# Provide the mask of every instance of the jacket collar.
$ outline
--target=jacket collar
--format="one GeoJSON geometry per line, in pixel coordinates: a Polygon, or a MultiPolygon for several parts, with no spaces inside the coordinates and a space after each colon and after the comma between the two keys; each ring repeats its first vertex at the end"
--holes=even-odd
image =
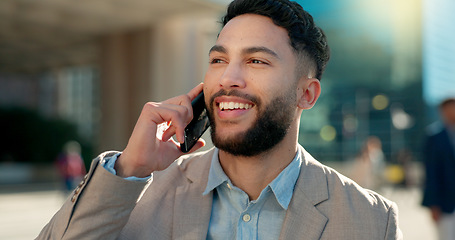
{"type": "MultiPolygon", "coordinates": [[[[286,215],[280,235],[280,239],[298,239],[305,235],[305,239],[319,239],[326,225],[328,220],[315,206],[328,199],[328,185],[322,165],[311,156],[303,147],[299,145],[301,155],[302,163],[300,175],[295,187],[295,191],[288,209],[286,215]]],[[[188,178],[188,184],[177,187],[175,201],[175,209],[174,224],[173,239],[205,239],[208,229],[210,219],[212,204],[212,194],[202,195],[207,185],[209,170],[212,157],[215,151],[214,148],[206,152],[199,153],[194,157],[185,161],[186,157],[178,160],[178,164],[182,173],[188,178]]]]}
{"type": "Polygon", "coordinates": [[[302,163],[300,175],[296,185],[294,194],[287,212],[280,235],[280,239],[298,239],[305,235],[305,239],[320,239],[322,233],[328,220],[315,206],[322,202],[328,200],[328,186],[324,171],[320,163],[313,158],[304,148],[299,145],[300,151],[302,155],[302,163]]]}
{"type": "Polygon", "coordinates": [[[213,194],[202,195],[207,184],[210,162],[214,152],[214,149],[205,152],[197,153],[190,159],[186,156],[179,159],[177,163],[181,172],[188,179],[187,183],[177,187],[176,190],[174,206],[173,227],[173,232],[172,239],[205,239],[207,234],[211,213],[213,194]]]}
{"type": "Polygon", "coordinates": [[[182,174],[185,175],[188,180],[192,183],[196,183],[201,186],[202,189],[205,189],[208,180],[208,176],[212,157],[215,152],[215,148],[211,148],[210,150],[196,153],[194,154],[186,155],[178,159],[177,163],[182,174]]]}

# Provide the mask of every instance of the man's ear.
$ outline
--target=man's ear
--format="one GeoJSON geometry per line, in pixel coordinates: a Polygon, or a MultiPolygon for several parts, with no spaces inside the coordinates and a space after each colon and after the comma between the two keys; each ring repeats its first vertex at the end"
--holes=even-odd
{"type": "Polygon", "coordinates": [[[298,94],[297,92],[298,100],[298,107],[303,110],[310,109],[314,106],[321,93],[321,86],[319,80],[315,78],[303,78],[299,80],[298,89],[297,88],[298,94]]]}

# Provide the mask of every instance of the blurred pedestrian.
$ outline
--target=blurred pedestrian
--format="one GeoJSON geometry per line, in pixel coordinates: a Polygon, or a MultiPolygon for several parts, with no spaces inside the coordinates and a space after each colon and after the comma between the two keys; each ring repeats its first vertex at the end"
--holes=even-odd
{"type": "Polygon", "coordinates": [[[385,166],[385,159],[384,154],[382,148],[382,142],[378,137],[374,136],[370,136],[366,141],[359,154],[356,158],[352,173],[351,174],[351,178],[363,187],[370,189],[376,189],[382,185],[385,166]]]}
{"type": "Polygon", "coordinates": [[[450,98],[443,101],[439,106],[440,111],[443,124],[438,127],[433,124],[430,129],[430,133],[426,140],[424,151],[424,161],[426,169],[426,177],[422,204],[430,209],[432,218],[437,225],[440,239],[455,240],[455,215],[454,211],[455,207],[455,119],[455,98],[450,98]]]}
{"type": "Polygon", "coordinates": [[[86,172],[86,171],[81,154],[81,148],[79,143],[75,141],[68,141],[64,146],[62,153],[58,156],[57,161],[57,167],[60,173],[60,174],[64,181],[65,186],[65,190],[68,192],[72,191],[76,186],[82,179],[86,172]]]}
{"type": "Polygon", "coordinates": [[[404,148],[400,150],[399,150],[395,158],[396,166],[401,168],[402,177],[396,183],[405,188],[413,186],[416,182],[416,181],[412,173],[412,164],[414,160],[414,157],[412,152],[408,148],[404,148]]]}

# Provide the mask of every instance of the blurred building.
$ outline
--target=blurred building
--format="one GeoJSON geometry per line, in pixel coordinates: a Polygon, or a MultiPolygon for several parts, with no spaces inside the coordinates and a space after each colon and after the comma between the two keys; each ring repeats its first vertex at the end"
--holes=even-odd
{"type": "MultiPolygon", "coordinates": [[[[455,17],[452,12],[455,10],[455,2],[448,0],[424,0],[424,16],[425,20],[423,24],[423,52],[424,56],[423,67],[424,91],[424,96],[426,103],[430,106],[436,106],[445,98],[455,96],[455,47],[453,43],[455,40],[455,32],[450,30],[452,28],[451,23],[455,21],[455,17]]],[[[434,111],[431,115],[435,117],[439,114],[434,111]]]]}
{"type": "Polygon", "coordinates": [[[207,52],[215,40],[220,28],[217,23],[228,1],[222,0],[180,0],[152,1],[142,0],[86,1],[80,2],[53,0],[39,1],[8,0],[0,2],[0,108],[20,107],[38,110],[43,116],[63,118],[77,125],[79,135],[95,146],[96,152],[112,149],[123,149],[144,103],[148,101],[157,101],[186,92],[202,80],[208,60],[207,52]]]}
{"type": "Polygon", "coordinates": [[[396,162],[398,153],[405,148],[417,158],[419,154],[423,129],[425,125],[425,108],[422,96],[422,3],[418,0],[374,0],[370,1],[352,0],[343,1],[329,0],[323,2],[314,1],[300,1],[303,6],[308,9],[326,32],[332,52],[331,61],[322,80],[322,95],[317,105],[307,113],[303,113],[300,141],[319,159],[348,161],[355,158],[369,136],[378,136],[382,142],[385,155],[388,162],[396,162]]]}

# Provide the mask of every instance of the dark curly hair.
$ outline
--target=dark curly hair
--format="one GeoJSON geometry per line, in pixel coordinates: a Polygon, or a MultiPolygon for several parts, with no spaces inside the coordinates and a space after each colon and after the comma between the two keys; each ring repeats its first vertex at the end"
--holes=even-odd
{"type": "Polygon", "coordinates": [[[296,53],[301,64],[300,68],[306,68],[305,71],[310,71],[312,67],[315,72],[315,76],[311,76],[320,80],[330,57],[330,50],[324,32],[320,28],[316,26],[311,15],[307,12],[297,3],[293,1],[283,0],[235,0],[228,5],[226,14],[222,19],[223,27],[232,19],[240,15],[247,14],[257,14],[271,18],[276,25],[284,28],[288,31],[288,35],[290,39],[290,44],[296,53]],[[312,62],[308,64],[308,58],[312,62]]]}

